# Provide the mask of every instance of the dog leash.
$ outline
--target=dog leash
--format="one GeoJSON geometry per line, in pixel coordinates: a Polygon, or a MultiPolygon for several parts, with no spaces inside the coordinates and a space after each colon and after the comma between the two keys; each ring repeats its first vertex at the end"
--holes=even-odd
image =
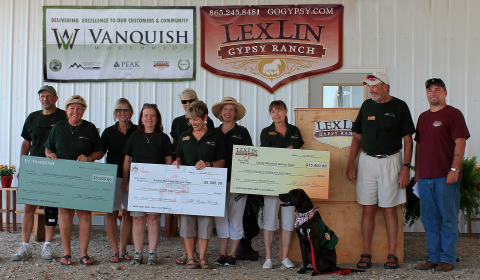
{"type": "Polygon", "coordinates": [[[320,273],[317,268],[316,265],[315,259],[314,250],[313,244],[309,234],[310,233],[310,229],[307,229],[307,237],[309,241],[311,248],[311,258],[312,262],[311,262],[315,273],[316,273],[319,275],[326,275],[338,273],[340,275],[347,275],[353,272],[351,269],[342,269],[335,271],[324,273],[320,273]]]}

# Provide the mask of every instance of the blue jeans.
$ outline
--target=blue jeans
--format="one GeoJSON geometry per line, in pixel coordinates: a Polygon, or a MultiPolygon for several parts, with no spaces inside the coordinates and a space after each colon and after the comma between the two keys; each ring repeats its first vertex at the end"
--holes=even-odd
{"type": "Polygon", "coordinates": [[[443,262],[451,264],[455,264],[457,257],[456,250],[458,239],[458,228],[457,219],[460,206],[460,195],[459,191],[460,185],[460,180],[452,184],[446,184],[447,177],[441,178],[437,178],[419,179],[418,183],[419,187],[420,205],[421,218],[427,237],[428,260],[437,264],[443,262]]]}

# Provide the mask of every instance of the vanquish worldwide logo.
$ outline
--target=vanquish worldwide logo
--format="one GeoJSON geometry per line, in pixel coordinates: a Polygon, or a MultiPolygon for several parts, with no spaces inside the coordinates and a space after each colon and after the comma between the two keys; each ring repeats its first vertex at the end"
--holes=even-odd
{"type": "Polygon", "coordinates": [[[351,146],[352,140],[354,133],[352,130],[352,128],[354,121],[346,119],[342,120],[322,121],[315,122],[315,130],[313,134],[314,138],[318,141],[322,143],[327,144],[340,149],[351,146]]]}
{"type": "Polygon", "coordinates": [[[57,72],[61,70],[62,66],[62,64],[59,60],[55,59],[50,62],[49,67],[53,72],[57,72]]]}
{"type": "Polygon", "coordinates": [[[215,6],[201,7],[202,47],[201,51],[202,59],[201,65],[207,70],[217,75],[245,80],[259,85],[272,93],[287,83],[303,78],[336,70],[342,67],[343,37],[343,5],[276,5],[274,6],[215,6]]]}
{"type": "Polygon", "coordinates": [[[61,49],[62,45],[65,50],[69,49],[68,48],[72,49],[74,45],[78,32],[81,29],[74,29],[69,35],[68,30],[64,29],[63,36],[57,28],[51,28],[54,33],[57,44],[59,49],[61,49]]]}

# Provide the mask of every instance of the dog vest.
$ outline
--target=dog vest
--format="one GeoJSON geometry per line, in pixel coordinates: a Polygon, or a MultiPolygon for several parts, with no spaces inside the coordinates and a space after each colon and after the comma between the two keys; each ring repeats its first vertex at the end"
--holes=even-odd
{"type": "MultiPolygon", "coordinates": [[[[321,247],[326,249],[333,250],[338,243],[338,238],[335,233],[328,228],[324,223],[322,219],[316,219],[314,222],[318,225],[322,238],[320,244],[321,247]]],[[[299,228],[302,224],[311,219],[318,210],[318,208],[314,208],[309,211],[305,213],[299,214],[301,213],[296,213],[296,219],[294,224],[294,228],[299,228]]]]}

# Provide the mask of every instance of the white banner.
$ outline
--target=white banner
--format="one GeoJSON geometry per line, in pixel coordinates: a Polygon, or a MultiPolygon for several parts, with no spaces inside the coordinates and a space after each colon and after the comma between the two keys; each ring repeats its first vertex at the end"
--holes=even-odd
{"type": "Polygon", "coordinates": [[[171,165],[132,163],[131,166],[129,188],[128,211],[135,211],[165,213],[223,217],[225,212],[225,204],[227,168],[205,168],[201,170],[197,170],[191,166],[182,166],[178,169],[171,165]]]}
{"type": "Polygon", "coordinates": [[[147,80],[160,81],[195,80],[195,54],[196,48],[195,7],[165,8],[143,7],[123,7],[119,8],[103,7],[51,7],[44,7],[43,47],[44,51],[44,75],[46,81],[66,81],[147,80]]]}

